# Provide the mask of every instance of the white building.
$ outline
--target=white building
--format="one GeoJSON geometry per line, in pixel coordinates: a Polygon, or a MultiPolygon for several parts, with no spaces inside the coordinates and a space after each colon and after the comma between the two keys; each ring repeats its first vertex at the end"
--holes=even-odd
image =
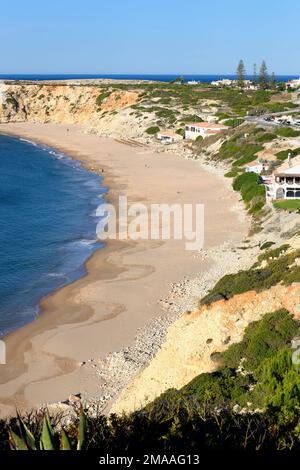
{"type": "Polygon", "coordinates": [[[211,82],[211,85],[214,86],[219,87],[226,86],[230,86],[234,84],[234,80],[228,79],[223,79],[221,80],[216,80],[211,82]]]}
{"type": "Polygon", "coordinates": [[[292,159],[290,158],[285,162],[274,172],[272,176],[269,184],[266,184],[266,191],[267,199],[270,200],[285,199],[289,200],[294,199],[300,199],[300,156],[299,156],[292,159]]]}
{"type": "Polygon", "coordinates": [[[245,166],[245,171],[248,172],[252,172],[260,175],[262,172],[268,169],[268,165],[266,163],[258,162],[260,161],[256,161],[251,163],[250,163],[245,166]]]}
{"type": "Polygon", "coordinates": [[[207,137],[211,135],[217,134],[228,129],[228,126],[222,124],[205,122],[201,122],[197,123],[190,123],[186,125],[185,130],[185,137],[186,139],[195,140],[200,136],[203,138],[207,137]]]}
{"type": "Polygon", "coordinates": [[[199,82],[195,80],[191,80],[186,83],[189,85],[197,85],[201,82],[199,82]]]}
{"type": "MultiPolygon", "coordinates": [[[[219,87],[229,86],[232,87],[238,87],[238,80],[224,79],[220,80],[212,81],[211,84],[212,86],[219,87]]],[[[254,84],[253,83],[251,80],[245,80],[243,81],[244,87],[244,89],[251,90],[256,90],[258,89],[258,85],[254,84]]]]}
{"type": "Polygon", "coordinates": [[[173,143],[177,141],[182,140],[182,136],[171,130],[162,130],[156,133],[156,138],[160,141],[164,143],[169,143],[167,144],[173,143]]]}
{"type": "Polygon", "coordinates": [[[291,80],[290,81],[286,83],[286,88],[289,89],[295,89],[299,87],[300,87],[300,78],[291,80]]]}

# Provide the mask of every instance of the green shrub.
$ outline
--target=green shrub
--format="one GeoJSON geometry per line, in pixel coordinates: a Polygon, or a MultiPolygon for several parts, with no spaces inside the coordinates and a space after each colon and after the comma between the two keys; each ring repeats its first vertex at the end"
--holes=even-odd
{"type": "Polygon", "coordinates": [[[236,191],[241,191],[243,186],[246,186],[259,183],[260,179],[259,175],[256,174],[251,172],[245,172],[237,177],[234,181],[233,184],[233,189],[236,191]]]}
{"type": "Polygon", "coordinates": [[[284,150],[279,152],[275,154],[277,159],[282,161],[287,159],[290,152],[291,154],[292,150],[290,149],[286,150],[284,150]]]}
{"type": "Polygon", "coordinates": [[[249,214],[254,215],[256,215],[260,213],[260,211],[264,208],[265,204],[265,200],[261,200],[261,201],[255,203],[251,205],[250,209],[249,210],[249,214]]]}
{"type": "Polygon", "coordinates": [[[278,416],[282,416],[288,410],[292,410],[292,413],[300,409],[300,368],[292,365],[290,347],[291,341],[300,331],[299,322],[294,319],[287,310],[282,309],[264,315],[259,321],[252,322],[246,327],[242,340],[229,346],[227,350],[213,353],[211,359],[215,361],[217,369],[211,373],[202,373],[178,391],[173,389],[166,392],[153,403],[156,409],[167,405],[169,417],[178,409],[179,403],[184,403],[188,409],[195,409],[196,404],[200,414],[205,414],[205,409],[227,410],[238,404],[247,409],[249,402],[252,409],[258,408],[266,410],[270,407],[278,406],[278,416]]]}
{"type": "Polygon", "coordinates": [[[233,119],[231,115],[227,113],[223,112],[217,112],[216,115],[218,117],[219,121],[226,119],[229,120],[233,119]]]}
{"type": "Polygon", "coordinates": [[[274,246],[275,242],[270,241],[268,242],[263,243],[260,247],[260,251],[261,250],[269,249],[273,244],[274,246]]]}
{"type": "Polygon", "coordinates": [[[290,245],[288,244],[284,244],[279,247],[271,250],[267,250],[266,252],[259,255],[258,258],[258,263],[260,263],[265,260],[269,261],[271,258],[275,259],[279,257],[287,251],[290,247],[290,245]]]}
{"type": "Polygon", "coordinates": [[[300,131],[297,131],[289,127],[282,127],[278,129],[277,128],[276,133],[277,135],[283,137],[296,137],[300,136],[300,131]]]}
{"type": "Polygon", "coordinates": [[[262,196],[263,198],[265,195],[265,188],[263,185],[259,184],[255,184],[249,183],[251,184],[244,184],[241,189],[241,192],[243,200],[248,203],[254,199],[256,197],[262,196]]]}
{"type": "Polygon", "coordinates": [[[300,407],[300,367],[292,363],[292,353],[290,344],[287,344],[286,348],[282,348],[278,352],[262,362],[253,375],[255,380],[257,381],[257,385],[251,395],[251,399],[267,410],[277,414],[278,427],[283,426],[297,418],[297,411],[300,407]]]}
{"type": "Polygon", "coordinates": [[[257,263],[249,270],[241,271],[235,274],[229,274],[221,278],[205,297],[202,298],[201,305],[210,304],[218,300],[223,299],[227,300],[235,295],[254,290],[258,292],[269,288],[279,283],[288,285],[294,282],[300,282],[300,268],[293,264],[296,258],[300,256],[300,250],[296,250],[290,253],[281,255],[278,259],[271,259],[280,248],[283,253],[285,245],[275,250],[270,250],[270,252],[264,253],[259,256],[259,264],[264,260],[268,261],[267,266],[260,268],[257,263]]]}
{"type": "Polygon", "coordinates": [[[260,145],[255,143],[247,143],[246,141],[238,142],[239,137],[237,136],[223,143],[219,151],[219,158],[224,159],[228,159],[235,160],[233,164],[238,166],[255,160],[256,158],[255,154],[264,148],[260,145]]]}
{"type": "Polygon", "coordinates": [[[234,162],[233,161],[233,166],[242,166],[252,162],[255,160],[256,160],[256,156],[254,154],[250,153],[249,155],[246,155],[240,158],[234,162]]]}
{"type": "Polygon", "coordinates": [[[145,132],[149,135],[154,135],[161,130],[160,129],[158,126],[152,126],[148,128],[147,128],[145,132]]]}
{"type": "Polygon", "coordinates": [[[184,125],[187,123],[199,122],[203,122],[203,119],[201,118],[197,115],[193,114],[188,114],[190,115],[185,115],[180,117],[181,124],[184,125]]]}
{"type": "MultiPolygon", "coordinates": [[[[185,400],[192,399],[199,402],[203,408],[207,406],[225,407],[230,404],[235,403],[240,399],[242,394],[251,385],[252,381],[249,376],[237,376],[234,370],[228,367],[223,367],[212,373],[204,373],[199,375],[177,393],[176,400],[185,399],[185,400]]],[[[173,398],[174,401],[175,396],[173,398]]]]}
{"type": "Polygon", "coordinates": [[[100,107],[103,101],[110,96],[111,92],[110,91],[106,91],[101,93],[100,93],[96,99],[96,105],[100,107]]]}
{"type": "Polygon", "coordinates": [[[291,109],[298,106],[291,102],[271,102],[269,103],[264,104],[263,109],[271,113],[283,112],[283,111],[291,109]]]}
{"type": "Polygon", "coordinates": [[[250,172],[246,172],[236,177],[233,183],[233,189],[236,191],[240,191],[243,201],[246,203],[249,213],[257,217],[260,212],[263,208],[265,204],[265,189],[264,185],[260,184],[260,177],[255,173],[250,172]]]}
{"type": "Polygon", "coordinates": [[[277,135],[274,133],[264,133],[263,135],[259,136],[258,136],[256,141],[259,143],[266,143],[271,141],[277,138],[277,135]]]}
{"type": "Polygon", "coordinates": [[[282,309],[265,315],[261,320],[250,324],[245,330],[242,341],[229,347],[229,348],[219,355],[218,361],[224,366],[237,369],[243,357],[244,358],[243,367],[248,371],[252,371],[261,366],[262,362],[267,358],[271,357],[276,352],[290,345],[291,340],[299,330],[299,325],[286,310],[282,309]]]}
{"type": "Polygon", "coordinates": [[[300,147],[297,148],[293,150],[291,149],[284,150],[277,153],[276,154],[277,159],[280,160],[285,160],[287,159],[289,154],[291,154],[291,157],[294,157],[300,154],[300,147]]]}
{"type": "MultiPolygon", "coordinates": [[[[230,118],[232,119],[226,119],[228,120],[224,121],[224,125],[226,125],[233,128],[237,127],[243,123],[244,121],[244,119],[230,118]]],[[[222,119],[221,117],[220,119],[222,119]]]]}
{"type": "Polygon", "coordinates": [[[238,176],[238,175],[241,170],[242,169],[237,168],[237,169],[232,170],[226,173],[224,176],[229,178],[233,178],[237,176],[238,176]]]}

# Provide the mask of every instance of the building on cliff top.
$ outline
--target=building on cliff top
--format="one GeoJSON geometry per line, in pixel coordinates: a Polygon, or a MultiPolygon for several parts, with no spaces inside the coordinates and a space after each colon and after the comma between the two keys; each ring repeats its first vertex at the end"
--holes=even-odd
{"type": "Polygon", "coordinates": [[[203,138],[207,137],[211,135],[217,134],[228,129],[228,126],[222,124],[205,122],[201,122],[197,123],[192,123],[186,124],[185,131],[185,137],[186,139],[195,140],[200,136],[203,138]]]}
{"type": "Polygon", "coordinates": [[[298,89],[296,88],[300,87],[300,78],[296,79],[294,79],[287,82],[286,84],[286,88],[287,90],[290,89],[298,89]]]}
{"type": "Polygon", "coordinates": [[[267,200],[278,200],[282,199],[287,200],[300,199],[300,156],[292,158],[289,154],[288,160],[275,170],[268,184],[266,184],[266,194],[267,200]]]}

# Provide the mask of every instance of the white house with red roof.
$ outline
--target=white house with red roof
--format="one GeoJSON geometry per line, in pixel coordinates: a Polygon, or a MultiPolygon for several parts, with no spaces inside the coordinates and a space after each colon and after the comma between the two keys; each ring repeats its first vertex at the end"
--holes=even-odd
{"type": "Polygon", "coordinates": [[[191,140],[195,140],[200,136],[203,138],[207,137],[211,135],[217,134],[228,129],[228,126],[227,126],[223,124],[204,122],[199,122],[197,123],[192,123],[186,124],[185,129],[185,138],[191,140]]]}

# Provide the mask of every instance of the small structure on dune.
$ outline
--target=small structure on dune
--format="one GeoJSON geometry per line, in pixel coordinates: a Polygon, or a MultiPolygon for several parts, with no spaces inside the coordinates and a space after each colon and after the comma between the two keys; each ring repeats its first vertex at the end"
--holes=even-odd
{"type": "Polygon", "coordinates": [[[183,137],[175,132],[171,130],[161,130],[156,133],[156,138],[163,143],[169,144],[178,141],[182,140],[183,137]]]}
{"type": "Polygon", "coordinates": [[[245,172],[250,172],[255,173],[260,175],[263,171],[267,171],[269,167],[267,163],[260,161],[255,161],[250,163],[245,166],[245,172]]]}

